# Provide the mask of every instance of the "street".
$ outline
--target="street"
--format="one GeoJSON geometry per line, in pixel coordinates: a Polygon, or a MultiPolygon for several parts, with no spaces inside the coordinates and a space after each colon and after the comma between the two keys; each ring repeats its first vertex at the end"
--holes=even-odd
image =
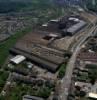
{"type": "Polygon", "coordinates": [[[71,80],[74,67],[75,67],[74,64],[76,60],[76,57],[78,53],[80,50],[81,46],[85,41],[87,38],[93,34],[97,27],[97,26],[94,25],[92,29],[91,29],[89,33],[85,34],[85,36],[80,40],[79,40],[78,44],[75,48],[72,56],[67,66],[66,72],[61,84],[62,84],[61,87],[62,91],[60,95],[59,100],[67,100],[68,95],[69,93],[69,89],[71,84],[71,80]]]}

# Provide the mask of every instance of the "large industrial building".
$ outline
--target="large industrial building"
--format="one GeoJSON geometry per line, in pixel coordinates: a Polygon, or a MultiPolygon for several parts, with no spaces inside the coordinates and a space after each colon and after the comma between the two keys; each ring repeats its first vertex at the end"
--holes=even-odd
{"type": "Polygon", "coordinates": [[[64,35],[68,35],[72,36],[73,35],[83,28],[86,24],[87,23],[83,21],[79,21],[79,22],[72,26],[66,30],[64,32],[64,30],[62,31],[66,34],[64,35]]]}

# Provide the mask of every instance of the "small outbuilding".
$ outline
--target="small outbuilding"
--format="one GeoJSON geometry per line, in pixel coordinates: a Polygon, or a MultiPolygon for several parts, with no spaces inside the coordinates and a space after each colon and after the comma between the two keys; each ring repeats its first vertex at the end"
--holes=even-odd
{"type": "Polygon", "coordinates": [[[13,62],[12,63],[17,65],[18,64],[19,64],[25,60],[27,58],[21,55],[18,55],[13,58],[9,60],[11,61],[9,62],[13,62]]]}
{"type": "Polygon", "coordinates": [[[23,98],[23,100],[45,100],[39,97],[27,95],[24,95],[23,98]]]}
{"type": "Polygon", "coordinates": [[[96,93],[92,93],[92,92],[88,94],[88,98],[90,98],[94,100],[97,100],[97,94],[96,93]]]}

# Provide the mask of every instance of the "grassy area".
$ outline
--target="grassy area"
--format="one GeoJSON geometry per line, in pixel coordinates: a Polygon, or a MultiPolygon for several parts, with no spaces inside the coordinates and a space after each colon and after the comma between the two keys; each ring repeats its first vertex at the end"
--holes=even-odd
{"type": "Polygon", "coordinates": [[[1,67],[4,63],[6,59],[9,54],[9,49],[15,44],[18,39],[28,32],[29,32],[33,29],[31,28],[27,28],[23,30],[22,31],[16,32],[16,34],[12,36],[6,41],[2,44],[0,46],[0,65],[1,67]]]}
{"type": "Polygon", "coordinates": [[[62,64],[59,70],[58,75],[59,78],[63,78],[65,74],[66,68],[66,64],[62,64]]]}
{"type": "MultiPolygon", "coordinates": [[[[5,82],[7,79],[9,74],[7,73],[9,72],[1,71],[0,72],[0,93],[1,91],[4,86],[5,82]]],[[[0,100],[1,100],[1,99],[0,98],[0,100]]]]}
{"type": "Polygon", "coordinates": [[[93,100],[85,97],[81,97],[80,100],[93,100]]]}

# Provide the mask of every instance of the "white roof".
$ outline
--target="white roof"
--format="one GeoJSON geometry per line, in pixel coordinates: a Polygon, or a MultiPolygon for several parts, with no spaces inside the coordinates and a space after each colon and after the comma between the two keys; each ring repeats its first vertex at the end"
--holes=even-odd
{"type": "Polygon", "coordinates": [[[55,22],[58,22],[60,20],[56,19],[53,19],[49,21],[55,22]]]}
{"type": "Polygon", "coordinates": [[[35,65],[29,62],[26,64],[28,64],[28,68],[31,68],[35,65]]]}
{"type": "Polygon", "coordinates": [[[80,11],[84,11],[84,9],[80,8],[77,9],[80,11]]]}
{"type": "Polygon", "coordinates": [[[47,27],[48,25],[48,23],[42,25],[43,27],[47,27]]]}
{"type": "Polygon", "coordinates": [[[97,99],[97,94],[95,93],[90,93],[89,92],[88,97],[92,98],[97,99]]]}
{"type": "Polygon", "coordinates": [[[59,35],[55,34],[50,33],[49,36],[55,37],[59,37],[57,36],[59,35]]]}
{"type": "Polygon", "coordinates": [[[10,59],[10,61],[16,64],[18,64],[25,60],[26,58],[25,57],[21,55],[18,55],[14,57],[15,58],[10,59]]]}
{"type": "Polygon", "coordinates": [[[84,85],[87,86],[91,86],[91,84],[90,83],[80,82],[75,82],[75,86],[78,86],[83,87],[84,85]]]}
{"type": "Polygon", "coordinates": [[[69,20],[78,21],[80,20],[78,18],[70,17],[69,20]]]}
{"type": "Polygon", "coordinates": [[[90,53],[94,53],[94,51],[90,49],[88,50],[90,53]]]}
{"type": "Polygon", "coordinates": [[[45,100],[39,97],[27,95],[24,95],[23,98],[23,100],[45,100]]]}
{"type": "Polygon", "coordinates": [[[77,31],[81,28],[86,25],[86,22],[85,22],[81,20],[80,21],[80,22],[76,24],[75,24],[67,29],[67,32],[75,33],[77,31]]]}
{"type": "Polygon", "coordinates": [[[83,45],[82,44],[82,48],[85,48],[87,46],[83,45]]]}

